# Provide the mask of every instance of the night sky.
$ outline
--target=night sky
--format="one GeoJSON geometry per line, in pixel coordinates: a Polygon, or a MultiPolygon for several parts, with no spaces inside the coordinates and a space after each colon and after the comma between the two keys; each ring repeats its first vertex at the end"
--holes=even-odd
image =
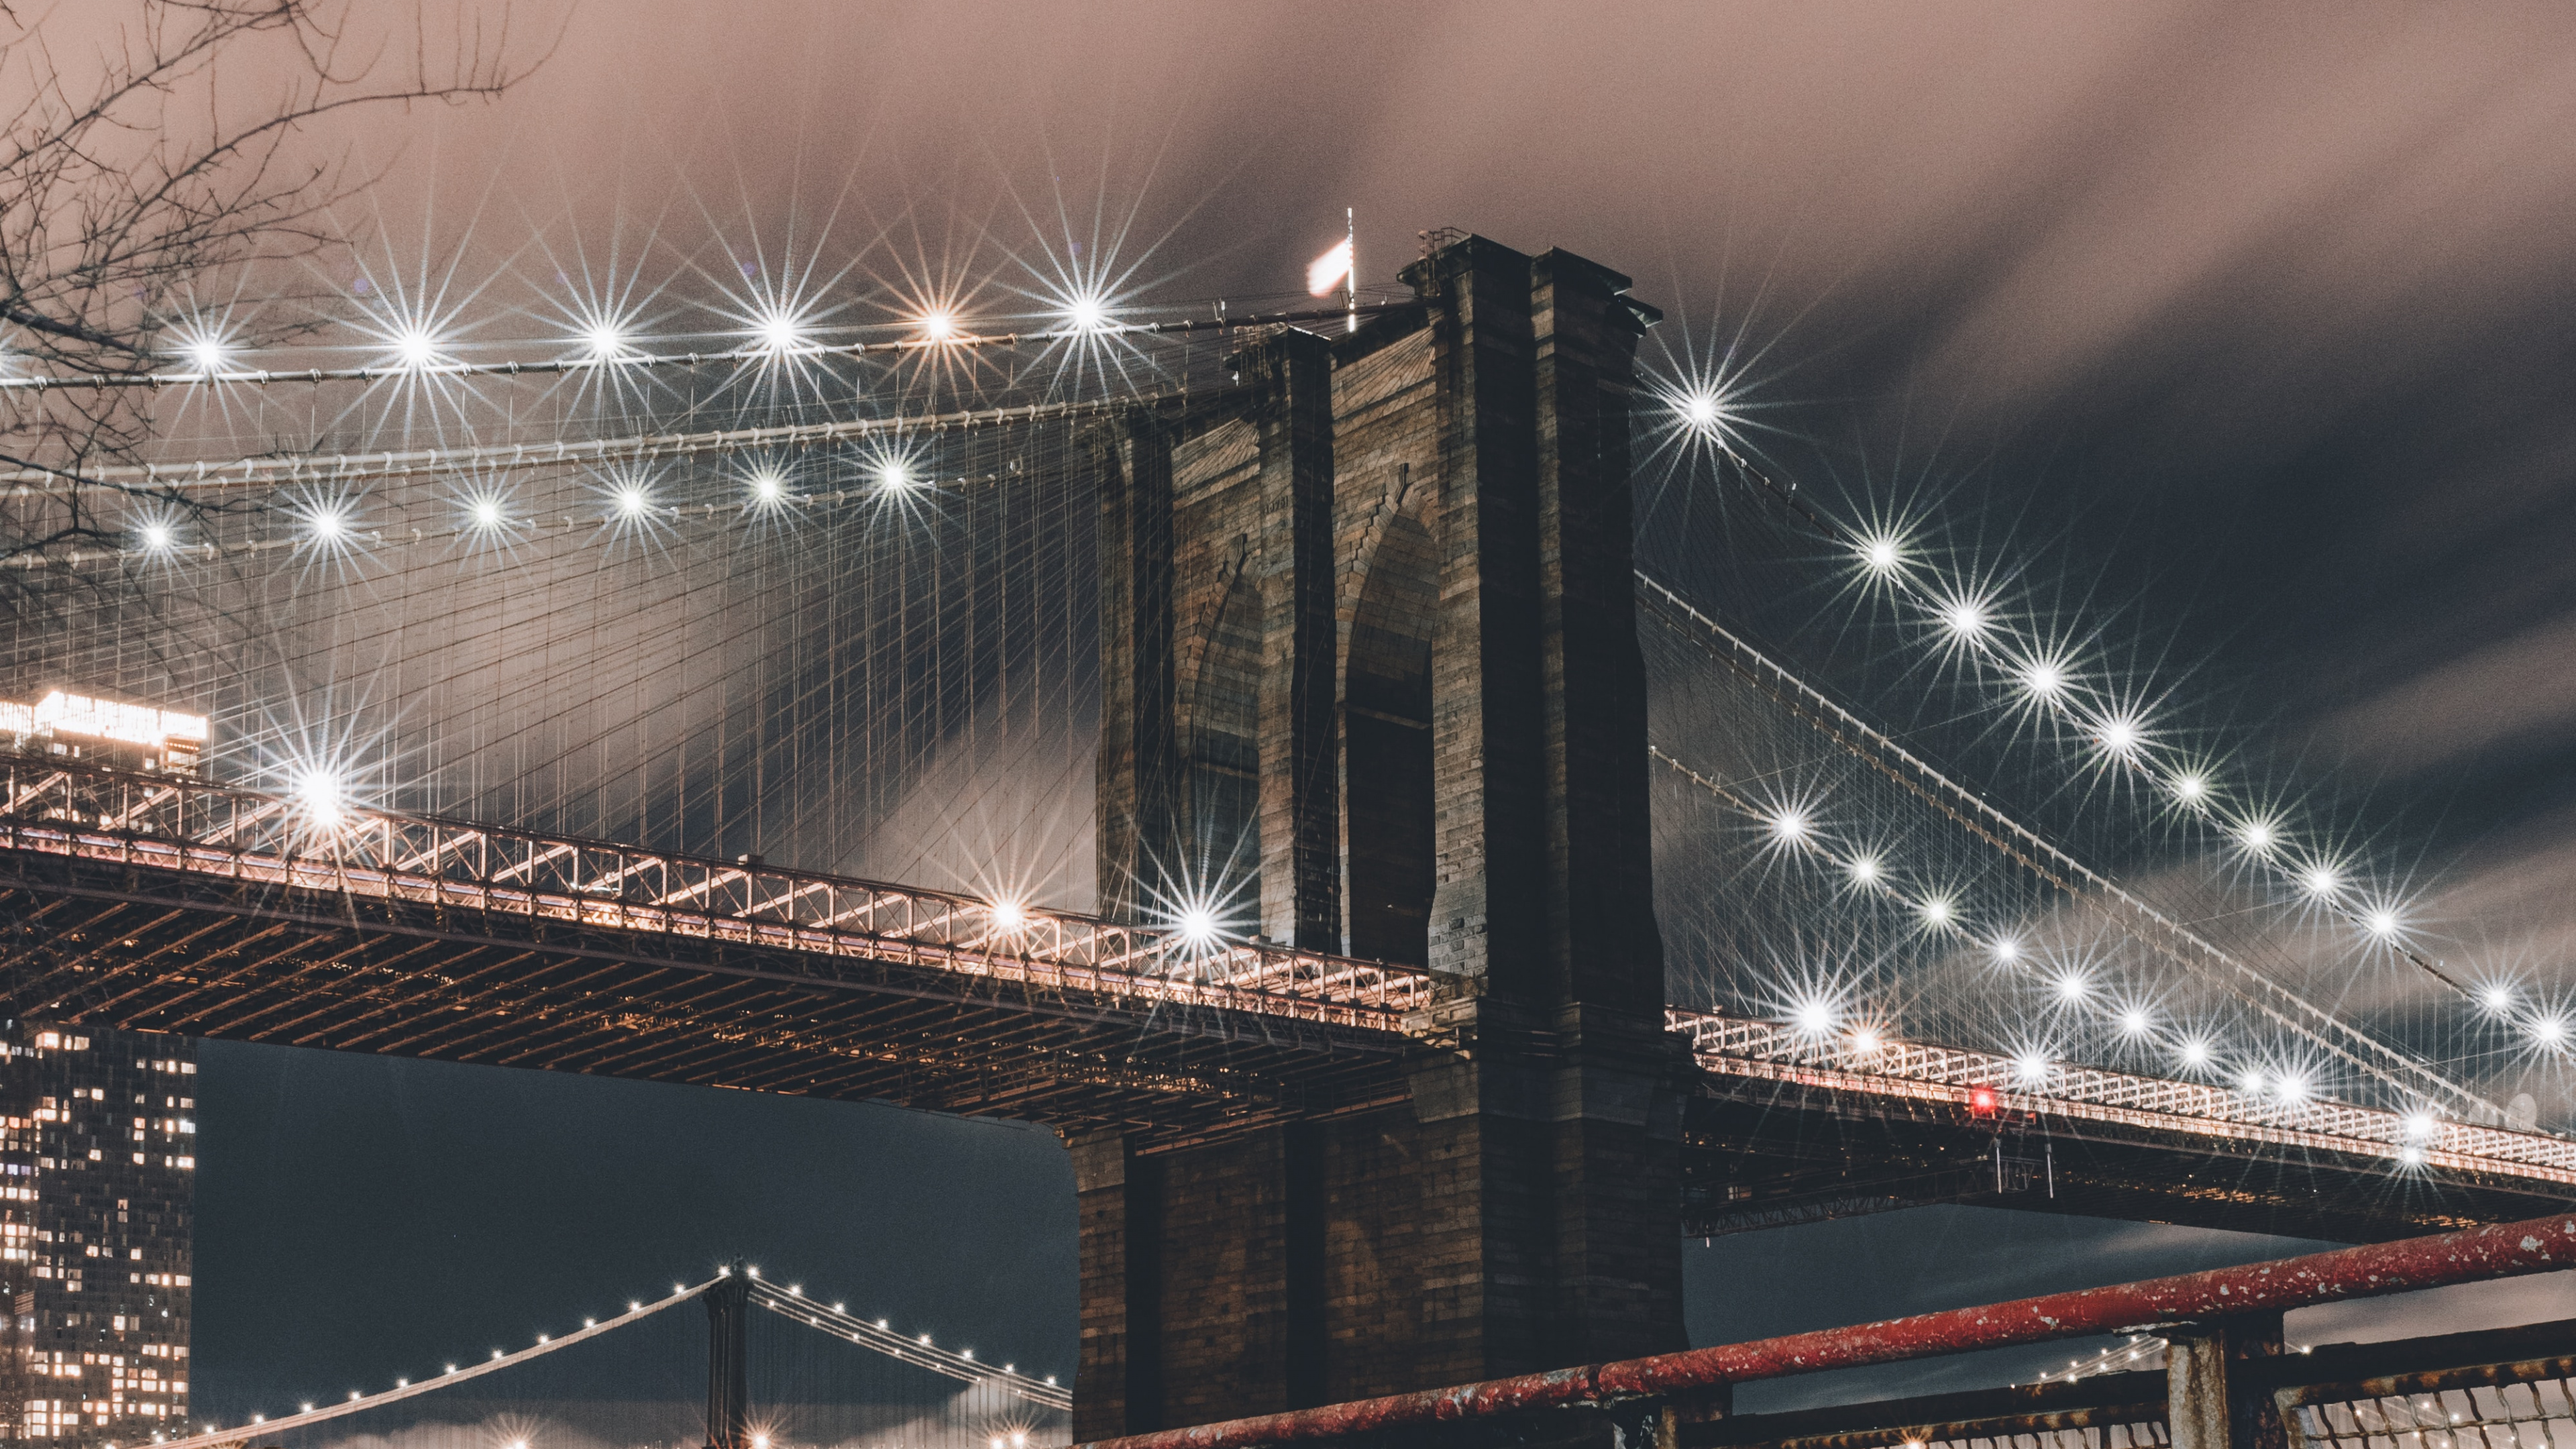
{"type": "MultiPolygon", "coordinates": [[[[2374,857],[2411,882],[2455,952],[2501,963],[2564,999],[2576,921],[2576,146],[2576,14],[2563,6],[1915,5],[892,5],[604,0],[514,8],[515,43],[552,57],[496,105],[372,115],[327,138],[384,175],[348,212],[360,245],[415,252],[638,225],[673,242],[750,229],[786,248],[886,238],[934,272],[999,276],[1032,233],[1123,220],[1139,283],[1170,300],[1287,293],[1356,207],[1363,274],[1386,283],[1429,227],[1461,226],[1531,252],[1555,244],[1621,267],[1672,317],[1649,347],[1677,357],[1736,347],[1769,458],[1852,506],[1931,509],[2014,553],[2182,684],[2194,720],[2294,772],[2374,857]]],[[[552,1329],[742,1253],[888,1317],[1051,1373],[1073,1367],[1074,1263],[1070,1170],[1044,1130],[871,1108],[207,1043],[203,1052],[196,1400],[222,1417],[364,1386],[552,1329]]],[[[2294,1243],[2017,1214],[1931,1209],[1692,1249],[1691,1325],[1701,1343],[2266,1255],[2294,1243]]],[[[2313,1339],[2576,1312],[2564,1277],[2410,1310],[2369,1309],[2293,1326],[2313,1339]]],[[[2571,1124],[2564,1082],[2543,1093],[2543,1125],[2571,1124]]],[[[2041,1352],[1987,1367],[2027,1378],[2041,1352]]]]}

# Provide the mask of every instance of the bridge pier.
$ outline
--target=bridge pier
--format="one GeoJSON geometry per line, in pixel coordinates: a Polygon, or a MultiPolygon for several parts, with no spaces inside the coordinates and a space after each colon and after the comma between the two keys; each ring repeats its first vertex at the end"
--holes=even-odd
{"type": "Polygon", "coordinates": [[[1562,251],[1531,257],[1469,237],[1406,270],[1423,304],[1336,338],[1280,331],[1233,360],[1246,385],[1229,409],[1135,414],[1100,433],[1104,734],[1100,771],[1103,911],[1168,922],[1177,891],[1223,902],[1286,943],[1431,966],[1448,978],[1398,1100],[1283,1102],[1237,1131],[1184,1144],[1111,1132],[1073,1141],[1082,1237],[1082,1350],[1074,1429],[1081,1440],[1679,1348],[1679,1105],[1692,1071],[1684,1043],[1664,1031],[1662,949],[1651,906],[1642,665],[1634,632],[1628,433],[1635,342],[1656,313],[1624,297],[1628,279],[1562,251]]]}

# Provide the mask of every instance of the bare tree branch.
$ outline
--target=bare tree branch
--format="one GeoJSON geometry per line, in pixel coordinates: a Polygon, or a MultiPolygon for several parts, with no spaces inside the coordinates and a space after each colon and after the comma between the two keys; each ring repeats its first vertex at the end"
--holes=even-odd
{"type": "MultiPolygon", "coordinates": [[[[422,0],[415,0],[407,53],[388,49],[402,27],[359,33],[357,0],[85,0],[85,6],[122,3],[124,13],[101,25],[93,8],[68,21],[57,11],[30,18],[0,2],[0,363],[69,378],[132,375],[167,365],[169,332],[190,323],[193,298],[223,296],[248,267],[315,254],[338,243],[327,213],[373,179],[308,144],[320,124],[354,110],[431,101],[459,104],[496,98],[546,58],[514,58],[506,8],[490,30],[470,8],[440,45],[422,0]]],[[[66,488],[18,495],[0,506],[0,562],[82,544],[113,544],[139,500],[129,490],[97,488],[85,470],[138,455],[153,433],[152,391],[55,389],[0,397],[0,454],[65,480],[66,488]]],[[[288,319],[236,340],[248,346],[274,342],[310,323],[288,319]]],[[[177,497],[149,500],[154,508],[198,510],[200,502],[177,497]]]]}

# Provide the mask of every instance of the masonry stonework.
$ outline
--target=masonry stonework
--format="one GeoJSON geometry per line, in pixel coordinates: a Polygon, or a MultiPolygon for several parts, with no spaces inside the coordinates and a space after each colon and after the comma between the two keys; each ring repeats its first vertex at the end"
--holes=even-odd
{"type": "Polygon", "coordinates": [[[1180,900],[1214,900],[1276,941],[1433,968],[1445,978],[1399,1104],[1306,1103],[1302,1119],[1178,1145],[1108,1134],[1074,1143],[1083,1266],[1076,1437],[1089,1439],[1680,1347],[1678,1109],[1689,1056],[1662,1028],[1662,952],[1651,904],[1642,666],[1634,633],[1627,417],[1636,340],[1657,314],[1625,297],[1627,278],[1560,251],[1533,257],[1468,237],[1406,269],[1420,302],[1337,337],[1278,331],[1231,359],[1241,385],[1216,405],[1141,410],[1097,432],[1103,563],[1102,910],[1139,920],[1167,919],[1180,900]]]}

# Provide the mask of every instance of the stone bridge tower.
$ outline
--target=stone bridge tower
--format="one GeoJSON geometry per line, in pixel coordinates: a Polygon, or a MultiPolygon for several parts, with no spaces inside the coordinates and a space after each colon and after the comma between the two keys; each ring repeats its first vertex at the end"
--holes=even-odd
{"type": "Polygon", "coordinates": [[[1332,337],[1282,330],[1240,355],[1240,397],[1184,416],[1141,409],[1100,432],[1103,661],[1100,910],[1130,919],[1165,919],[1182,897],[1217,894],[1274,941],[1441,970],[1457,979],[1410,1071],[1404,1098],[1160,1151],[1112,1134],[1074,1142],[1082,1252],[1082,1341],[1075,1430],[1081,1440],[1680,1347],[1678,1136],[1687,1054],[1663,1029],[1663,957],[1651,899],[1642,661],[1634,631],[1628,412],[1637,339],[1660,314],[1625,297],[1629,279],[1560,250],[1533,257],[1467,237],[1406,270],[1420,303],[1332,337]]]}

